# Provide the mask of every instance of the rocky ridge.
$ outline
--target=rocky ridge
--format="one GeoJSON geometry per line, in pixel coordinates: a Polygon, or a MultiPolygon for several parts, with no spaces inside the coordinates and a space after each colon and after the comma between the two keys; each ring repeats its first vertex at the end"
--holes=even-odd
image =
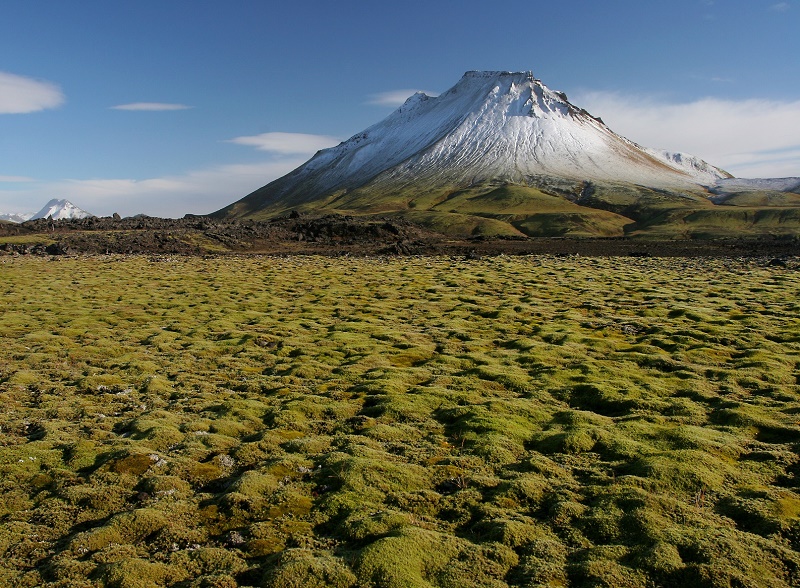
{"type": "Polygon", "coordinates": [[[602,239],[536,238],[453,238],[395,217],[366,218],[338,215],[303,215],[293,213],[268,221],[240,220],[223,220],[192,215],[181,219],[166,219],[143,216],[126,218],[102,217],[55,221],[43,219],[18,224],[0,223],[0,255],[75,255],[79,254],[212,255],[262,254],[269,255],[367,255],[451,255],[475,258],[487,255],[513,255],[546,254],[594,256],[695,257],[758,257],[795,259],[800,251],[800,238],[765,236],[755,239],[676,240],[613,238],[602,239]]]}

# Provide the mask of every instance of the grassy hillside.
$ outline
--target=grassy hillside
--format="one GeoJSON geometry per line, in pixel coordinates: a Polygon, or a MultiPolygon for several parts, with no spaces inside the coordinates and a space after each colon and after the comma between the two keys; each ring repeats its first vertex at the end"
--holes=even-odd
{"type": "Polygon", "coordinates": [[[503,220],[453,212],[445,212],[408,210],[394,213],[393,216],[405,219],[411,222],[446,235],[457,235],[499,237],[525,237],[524,233],[517,229],[511,224],[503,220]]]}
{"type": "Polygon", "coordinates": [[[464,188],[418,183],[401,188],[382,189],[378,183],[316,199],[278,199],[258,208],[254,202],[249,202],[246,211],[242,202],[233,214],[246,214],[249,218],[264,219],[286,214],[291,210],[318,213],[329,212],[361,216],[381,216],[392,214],[406,217],[428,228],[457,237],[472,235],[554,237],[601,237],[638,236],[653,238],[722,238],[742,236],[800,235],[800,197],[794,194],[772,193],[745,193],[734,195],[718,206],[709,199],[710,194],[678,193],[625,184],[595,184],[540,178],[537,186],[486,183],[464,188]]]}
{"type": "Polygon", "coordinates": [[[800,584],[800,272],[750,261],[611,258],[504,257],[467,262],[446,258],[362,259],[304,257],[219,259],[111,256],[99,258],[4,258],[0,260],[0,586],[339,586],[571,586],[795,586],[800,584]]]}
{"type": "Polygon", "coordinates": [[[770,235],[778,236],[798,235],[800,231],[800,208],[769,207],[717,206],[713,208],[697,209],[668,209],[627,228],[632,235],[641,235],[657,238],[694,238],[751,237],[770,235]]]}
{"type": "Polygon", "coordinates": [[[546,237],[563,236],[577,237],[600,236],[606,237],[624,235],[623,227],[631,223],[629,219],[611,212],[580,206],[559,195],[549,194],[539,189],[523,186],[503,185],[498,187],[467,190],[455,193],[445,201],[433,207],[433,211],[449,211],[502,220],[513,226],[523,234],[546,237]]]}
{"type": "Polygon", "coordinates": [[[775,206],[800,207],[800,194],[789,192],[761,191],[752,191],[732,194],[724,197],[723,204],[730,206],[742,206],[749,207],[758,206],[762,207],[767,206],[775,206]]]}
{"type": "Polygon", "coordinates": [[[273,203],[249,216],[262,219],[282,214],[294,209],[304,213],[329,211],[341,214],[364,216],[392,214],[406,218],[427,228],[458,237],[478,235],[493,236],[542,236],[598,237],[623,236],[623,226],[631,224],[631,220],[616,213],[576,204],[556,192],[550,193],[538,188],[525,186],[486,184],[465,189],[454,187],[438,187],[431,189],[418,185],[409,186],[402,190],[383,191],[378,187],[368,186],[315,201],[304,202],[297,204],[282,201],[273,203]]]}

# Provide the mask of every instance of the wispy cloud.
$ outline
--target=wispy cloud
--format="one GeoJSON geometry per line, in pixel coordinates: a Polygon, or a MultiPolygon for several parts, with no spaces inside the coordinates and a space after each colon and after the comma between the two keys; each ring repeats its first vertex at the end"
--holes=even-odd
{"type": "Polygon", "coordinates": [[[123,104],[110,107],[111,109],[129,111],[175,111],[191,109],[192,107],[187,105],[174,103],[142,102],[138,102],[136,103],[123,104]]]}
{"type": "Polygon", "coordinates": [[[370,105],[389,107],[400,107],[409,97],[417,92],[422,92],[430,96],[436,96],[436,93],[411,89],[401,89],[371,94],[370,95],[366,103],[370,105]]]}
{"type": "Polygon", "coordinates": [[[30,182],[34,181],[33,178],[28,177],[24,176],[20,176],[0,175],[0,182],[15,183],[30,182]]]}
{"type": "Polygon", "coordinates": [[[780,101],[759,99],[729,100],[709,98],[683,103],[670,103],[656,99],[598,92],[576,97],[575,102],[601,118],[615,131],[645,146],[690,153],[741,177],[767,177],[800,176],[800,141],[796,131],[800,126],[800,101],[780,101]]]}
{"type": "Polygon", "coordinates": [[[83,209],[100,216],[108,216],[116,212],[125,217],[141,213],[153,216],[177,218],[187,214],[207,214],[234,202],[271,181],[288,173],[306,161],[309,154],[319,149],[337,144],[339,140],[333,137],[293,133],[266,133],[255,136],[234,138],[231,142],[254,147],[267,152],[264,162],[222,165],[188,171],[184,173],[139,179],[125,178],[108,178],[68,179],[49,181],[32,181],[28,184],[0,189],[0,210],[25,210],[39,207],[55,196],[68,199],[83,209]]]}
{"type": "Polygon", "coordinates": [[[33,112],[55,108],[64,103],[65,98],[60,88],[55,84],[49,82],[0,71],[0,114],[16,114],[33,112]]]}
{"type": "Polygon", "coordinates": [[[228,141],[236,144],[255,147],[259,150],[283,155],[304,154],[312,154],[319,150],[337,145],[341,140],[331,136],[297,133],[275,132],[270,132],[252,136],[245,136],[237,137],[228,141]]]}
{"type": "Polygon", "coordinates": [[[712,21],[716,20],[716,15],[711,11],[715,4],[715,0],[701,0],[700,4],[706,11],[702,16],[703,19],[707,21],[712,21]]]}
{"type": "Polygon", "coordinates": [[[188,213],[205,214],[218,210],[290,171],[305,161],[305,156],[257,163],[217,166],[174,175],[142,179],[68,179],[49,182],[36,182],[32,185],[11,190],[0,190],[0,210],[25,210],[40,207],[55,195],[59,198],[66,198],[81,208],[99,216],[109,216],[116,211],[124,217],[142,213],[152,216],[178,218],[188,213]]]}
{"type": "Polygon", "coordinates": [[[688,77],[693,80],[696,80],[702,82],[723,83],[727,84],[730,83],[734,83],[736,80],[733,78],[719,75],[699,74],[689,74],[688,77]]]}
{"type": "Polygon", "coordinates": [[[780,2],[770,6],[770,10],[777,12],[785,12],[789,10],[791,5],[787,2],[780,2]]]}

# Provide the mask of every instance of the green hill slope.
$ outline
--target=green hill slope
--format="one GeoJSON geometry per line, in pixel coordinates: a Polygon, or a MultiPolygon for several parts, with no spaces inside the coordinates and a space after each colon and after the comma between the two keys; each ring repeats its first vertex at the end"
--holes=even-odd
{"type": "Polygon", "coordinates": [[[719,238],[723,237],[800,234],[800,195],[788,193],[745,192],[734,195],[717,205],[703,193],[681,193],[632,185],[571,182],[546,177],[529,185],[485,183],[467,187],[415,184],[383,190],[371,184],[349,191],[328,195],[315,199],[296,198],[295,191],[286,197],[257,203],[253,200],[241,201],[219,212],[217,216],[265,219],[283,216],[294,210],[304,213],[336,213],[357,216],[397,216],[433,230],[454,236],[585,237],[719,238]]]}

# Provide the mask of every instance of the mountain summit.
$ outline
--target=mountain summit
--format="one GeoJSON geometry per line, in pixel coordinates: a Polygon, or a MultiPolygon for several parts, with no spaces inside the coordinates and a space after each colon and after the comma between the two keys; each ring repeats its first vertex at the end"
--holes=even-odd
{"type": "Polygon", "coordinates": [[[45,219],[50,217],[54,220],[87,218],[94,215],[85,211],[76,206],[69,201],[64,199],[52,199],[38,212],[30,218],[32,220],[41,219],[45,219]]]}
{"type": "MultiPolygon", "coordinates": [[[[214,214],[220,217],[268,217],[283,214],[290,210],[404,214],[433,221],[432,213],[468,214],[508,222],[524,233],[532,232],[518,225],[524,215],[572,205],[584,209],[593,195],[615,193],[665,194],[672,199],[708,202],[709,188],[731,175],[693,156],[642,147],[610,130],[603,121],[570,102],[564,93],[551,90],[529,72],[493,72],[469,71],[456,85],[436,98],[418,92],[384,120],[332,148],[320,151],[302,166],[214,214]]],[[[606,202],[594,208],[615,209],[606,202]]]]}

